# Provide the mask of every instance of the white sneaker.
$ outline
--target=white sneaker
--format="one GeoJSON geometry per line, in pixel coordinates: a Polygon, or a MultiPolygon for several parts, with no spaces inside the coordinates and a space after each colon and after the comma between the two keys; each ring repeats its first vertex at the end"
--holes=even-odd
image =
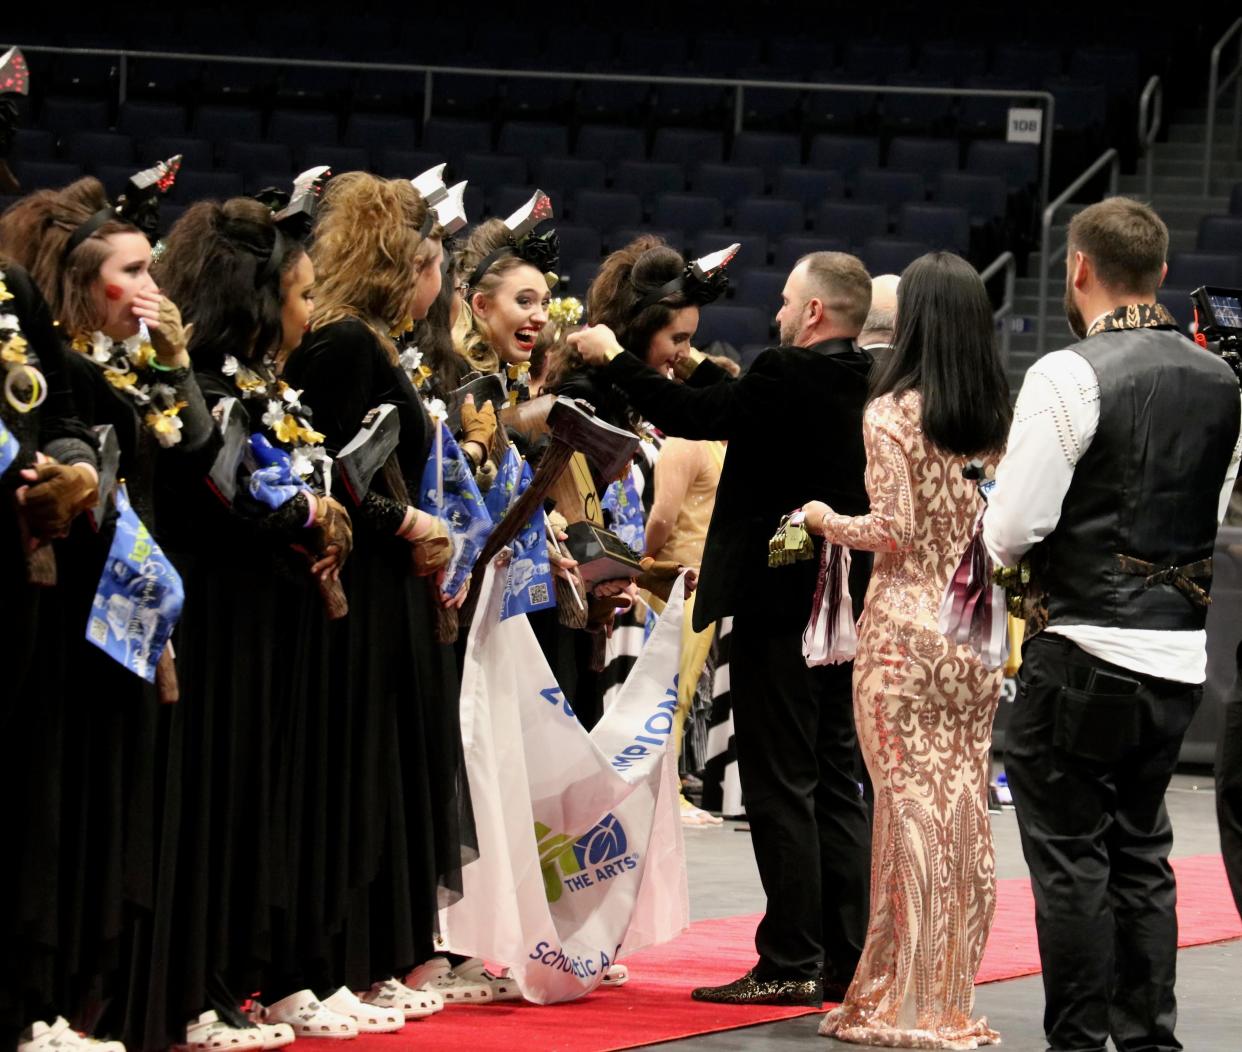
{"type": "Polygon", "coordinates": [[[348,987],[343,986],[323,1001],[324,1005],[331,1010],[352,1019],[356,1025],[359,1033],[391,1033],[402,1029],[406,1021],[402,1011],[362,1002],[348,987]]]}
{"type": "Polygon", "coordinates": [[[275,1024],[287,1024],[292,1030],[296,1037],[315,1037],[333,1039],[349,1039],[358,1037],[359,1027],[352,1018],[334,1011],[316,999],[311,990],[301,990],[267,1007],[255,1002],[250,1013],[252,1020],[258,1023],[275,1024]]]}
{"type": "Polygon", "coordinates": [[[440,995],[446,1004],[482,1004],[492,1001],[492,990],[489,984],[460,977],[455,974],[447,959],[443,957],[434,957],[413,969],[404,980],[406,986],[416,990],[430,990],[440,995]]]}
{"type": "Polygon", "coordinates": [[[456,966],[451,972],[460,979],[488,985],[491,990],[493,1001],[520,1000],[523,996],[515,980],[506,970],[499,975],[495,975],[487,969],[483,960],[476,957],[456,966]]]}
{"type": "Polygon", "coordinates": [[[187,1024],[185,1042],[173,1047],[188,1052],[253,1052],[264,1048],[263,1037],[257,1027],[236,1028],[219,1019],[217,1011],[209,1010],[187,1024]]]}
{"type": "Polygon", "coordinates": [[[366,1004],[402,1012],[407,1020],[419,1019],[443,1010],[445,1000],[437,993],[425,990],[413,990],[395,978],[376,983],[367,991],[358,995],[359,1000],[366,1004]]]}
{"type": "MultiPolygon", "coordinates": [[[[39,1021],[33,1023],[21,1033],[16,1048],[17,1052],[81,1052],[86,1046],[83,1036],[74,1031],[66,1019],[58,1016],[51,1024],[39,1021]]],[[[124,1052],[124,1047],[118,1042],[95,1042],[92,1048],[101,1048],[102,1052],[124,1052]],[[104,1045],[111,1046],[102,1051],[104,1045]]]]}

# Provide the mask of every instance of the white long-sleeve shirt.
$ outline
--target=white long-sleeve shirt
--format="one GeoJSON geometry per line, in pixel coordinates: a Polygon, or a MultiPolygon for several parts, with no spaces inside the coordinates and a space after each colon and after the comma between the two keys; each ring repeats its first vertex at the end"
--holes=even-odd
{"type": "MultiPolygon", "coordinates": [[[[1049,353],[1029,369],[1018,397],[1006,452],[997,469],[996,480],[984,517],[983,538],[994,563],[1012,566],[1056,527],[1077,463],[1089,447],[1099,423],[1100,394],[1095,372],[1082,356],[1068,349],[1049,353]]],[[[1058,624],[1045,630],[1069,639],[1086,652],[1111,663],[1142,674],[1180,682],[1199,684],[1206,680],[1206,635],[1204,631],[1176,631],[1058,624]]],[[[1224,517],[1242,456],[1242,436],[1240,432],[1218,502],[1218,522],[1224,517]]]]}

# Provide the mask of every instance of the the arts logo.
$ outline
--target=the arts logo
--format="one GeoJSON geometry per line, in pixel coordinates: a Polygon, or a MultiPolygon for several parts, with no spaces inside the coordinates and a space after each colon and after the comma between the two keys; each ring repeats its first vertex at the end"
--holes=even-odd
{"type": "Polygon", "coordinates": [[[597,825],[576,840],[566,835],[553,833],[545,824],[535,822],[535,831],[547,899],[551,903],[558,901],[566,890],[573,892],[601,883],[636,868],[639,856],[637,852],[630,852],[625,830],[619,820],[609,813],[597,825]]]}

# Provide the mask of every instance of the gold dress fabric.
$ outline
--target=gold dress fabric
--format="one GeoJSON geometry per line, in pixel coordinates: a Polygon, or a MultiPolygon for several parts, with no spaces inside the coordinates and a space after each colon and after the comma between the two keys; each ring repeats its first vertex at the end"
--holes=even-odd
{"type": "Polygon", "coordinates": [[[974,982],[996,908],[994,853],[986,800],[992,722],[1001,686],[1001,672],[985,669],[971,650],[950,643],[938,630],[938,611],[945,585],[967,546],[980,505],[976,484],[963,478],[964,458],[940,451],[922,436],[920,394],[909,391],[875,399],[863,417],[871,513],[856,517],[829,515],[825,523],[828,540],[877,553],[860,628],[854,675],[854,710],[859,740],[875,791],[870,917],[862,957],[843,1004],[826,1015],[819,1033],[863,1045],[927,1049],[971,1049],[1000,1042],[984,1019],[972,1020],[974,982]]]}

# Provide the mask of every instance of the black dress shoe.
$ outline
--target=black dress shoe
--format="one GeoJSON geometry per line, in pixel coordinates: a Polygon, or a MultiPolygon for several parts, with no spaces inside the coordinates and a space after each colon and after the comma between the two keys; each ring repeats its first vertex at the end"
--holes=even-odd
{"type": "Polygon", "coordinates": [[[697,988],[690,993],[693,1000],[708,1002],[745,1005],[749,1004],[805,1006],[821,1007],[823,998],[822,986],[820,979],[764,979],[757,977],[753,969],[739,979],[723,986],[697,988]]]}

